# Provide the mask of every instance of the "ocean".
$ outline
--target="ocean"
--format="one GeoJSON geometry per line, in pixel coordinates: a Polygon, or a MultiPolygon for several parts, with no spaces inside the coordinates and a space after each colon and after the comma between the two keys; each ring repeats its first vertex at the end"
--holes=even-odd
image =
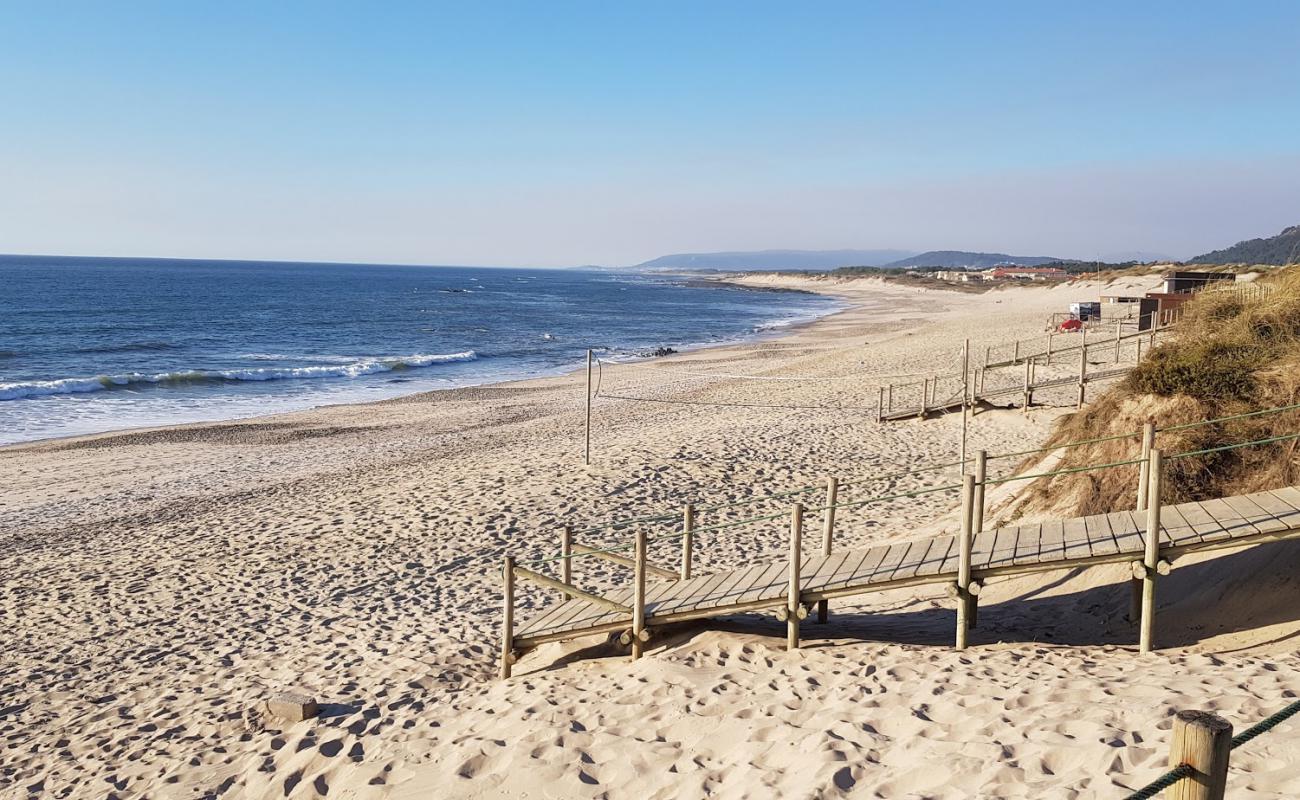
{"type": "Polygon", "coordinates": [[[836,310],[836,301],[812,294],[753,290],[667,275],[596,269],[565,270],[0,256],[0,444],[156,425],[241,418],[329,404],[372,401],[417,392],[559,373],[581,365],[589,346],[612,358],[634,358],[662,346],[677,349],[750,339],[836,310]]]}

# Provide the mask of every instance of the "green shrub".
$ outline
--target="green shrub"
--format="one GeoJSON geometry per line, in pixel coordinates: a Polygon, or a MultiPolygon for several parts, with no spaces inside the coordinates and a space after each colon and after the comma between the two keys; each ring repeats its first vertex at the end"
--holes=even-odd
{"type": "Polygon", "coordinates": [[[1212,340],[1195,342],[1183,342],[1160,348],[1130,373],[1127,380],[1129,389],[1138,393],[1165,396],[1185,395],[1199,400],[1228,401],[1253,399],[1256,388],[1255,370],[1263,366],[1266,354],[1263,348],[1250,345],[1212,340]]]}

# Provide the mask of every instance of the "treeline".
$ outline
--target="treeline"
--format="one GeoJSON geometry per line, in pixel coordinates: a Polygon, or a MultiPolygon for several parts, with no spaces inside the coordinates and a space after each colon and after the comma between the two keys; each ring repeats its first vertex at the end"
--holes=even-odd
{"type": "Polygon", "coordinates": [[[1300,263],[1300,224],[1286,229],[1276,236],[1242,241],[1230,247],[1203,254],[1192,259],[1192,263],[1216,264],[1243,264],[1282,265],[1300,263]]]}

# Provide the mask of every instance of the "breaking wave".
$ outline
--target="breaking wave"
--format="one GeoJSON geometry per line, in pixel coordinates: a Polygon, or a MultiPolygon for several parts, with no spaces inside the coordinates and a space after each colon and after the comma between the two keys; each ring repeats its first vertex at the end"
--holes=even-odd
{"type": "Polygon", "coordinates": [[[352,360],[346,363],[297,367],[275,367],[221,370],[191,370],[149,374],[137,372],[120,374],[9,383],[0,383],[0,401],[56,395],[85,393],[141,385],[181,385],[249,381],[268,381],[288,379],[354,378],[366,375],[432,366],[445,363],[472,361],[478,357],[473,350],[450,354],[419,354],[407,356],[352,360]]]}

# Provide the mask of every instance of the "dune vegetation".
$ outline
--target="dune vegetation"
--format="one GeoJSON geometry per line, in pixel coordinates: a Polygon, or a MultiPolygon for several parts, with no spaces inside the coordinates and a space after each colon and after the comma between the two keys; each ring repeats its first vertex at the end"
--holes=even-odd
{"type": "MultiPolygon", "coordinates": [[[[1179,429],[1175,426],[1300,403],[1300,265],[1276,271],[1260,280],[1272,290],[1261,298],[1244,299],[1232,292],[1205,292],[1187,305],[1175,337],[1158,346],[1121,382],[1101,394],[1082,411],[1061,418],[1048,445],[1135,434],[1058,451],[1059,461],[1052,466],[1057,470],[1133,459],[1139,455],[1140,439],[1136,434],[1148,420],[1159,428],[1155,446],[1167,455],[1218,448],[1232,443],[1273,438],[1300,432],[1300,408],[1179,429]]],[[[1164,502],[1179,502],[1261,490],[1300,482],[1300,440],[1290,439],[1268,444],[1216,451],[1167,461],[1164,502]]],[[[1043,478],[1033,484],[1020,513],[1054,512],[1087,514],[1134,507],[1138,466],[1129,466],[1043,478]]]]}

